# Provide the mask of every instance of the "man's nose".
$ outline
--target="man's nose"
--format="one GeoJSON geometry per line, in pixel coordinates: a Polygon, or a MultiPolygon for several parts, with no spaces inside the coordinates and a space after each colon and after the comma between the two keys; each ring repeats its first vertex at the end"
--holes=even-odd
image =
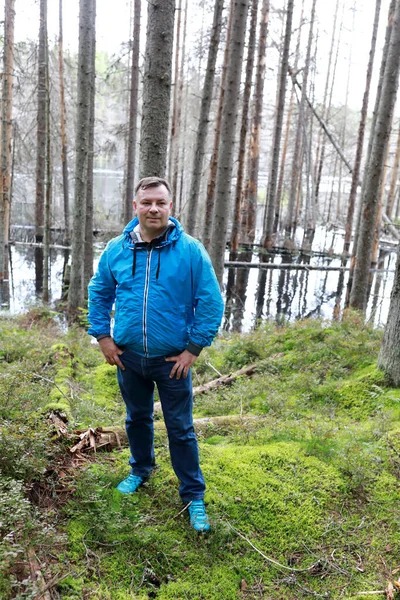
{"type": "Polygon", "coordinates": [[[151,205],[150,211],[153,212],[158,212],[158,207],[156,203],[155,203],[151,205]]]}

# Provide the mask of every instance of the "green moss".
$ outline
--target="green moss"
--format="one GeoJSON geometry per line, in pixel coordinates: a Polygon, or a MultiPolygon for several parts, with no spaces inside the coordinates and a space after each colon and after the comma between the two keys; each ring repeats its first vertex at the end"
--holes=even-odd
{"type": "Polygon", "coordinates": [[[81,397],[83,401],[84,401],[89,399],[99,406],[112,410],[117,408],[122,403],[115,368],[104,362],[92,370],[82,381],[91,387],[91,391],[81,397]]]}

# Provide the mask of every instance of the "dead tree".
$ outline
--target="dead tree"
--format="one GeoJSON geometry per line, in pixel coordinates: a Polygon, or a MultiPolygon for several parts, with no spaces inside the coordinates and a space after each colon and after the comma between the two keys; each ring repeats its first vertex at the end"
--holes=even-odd
{"type": "Polygon", "coordinates": [[[360,173],[365,129],[369,99],[370,88],[372,76],[376,45],[378,27],[380,14],[381,0],[376,0],[374,21],[366,77],[366,82],[362,105],[359,128],[358,133],[356,155],[353,169],[351,186],[348,205],[343,253],[346,254],[349,252],[354,214],[354,210],[360,173]]]}
{"type": "Polygon", "coordinates": [[[274,129],[271,156],[271,162],[268,186],[268,193],[264,223],[264,231],[263,246],[269,249],[272,245],[272,236],[276,196],[276,189],[278,177],[280,148],[281,142],[285,100],[287,76],[289,60],[289,55],[292,27],[294,0],[288,0],[287,8],[285,36],[279,74],[279,87],[274,129]]]}
{"type": "Polygon", "coordinates": [[[215,192],[215,200],[212,225],[213,229],[210,252],[217,278],[221,286],[224,266],[224,258],[231,192],[231,179],[233,167],[233,160],[240,85],[248,8],[248,0],[235,0],[233,4],[232,28],[231,41],[229,51],[227,73],[227,85],[222,112],[220,147],[215,192]]]}
{"type": "Polygon", "coordinates": [[[1,110],[1,165],[0,188],[0,305],[2,304],[4,297],[9,295],[1,293],[8,288],[8,259],[7,254],[8,250],[10,210],[12,153],[11,143],[12,137],[12,104],[13,82],[14,36],[15,4],[15,0],[5,0],[4,38],[3,67],[2,87],[1,110]]]}
{"type": "Polygon", "coordinates": [[[79,25],[78,79],[78,93],[77,104],[78,108],[76,137],[75,192],[72,241],[71,268],[70,283],[68,298],[68,309],[73,316],[81,305],[83,306],[85,297],[84,288],[84,262],[82,258],[85,252],[86,208],[87,180],[88,167],[90,119],[91,107],[91,79],[88,75],[92,68],[92,36],[94,0],[80,0],[79,25]]]}
{"type": "Polygon", "coordinates": [[[215,75],[215,68],[219,45],[222,21],[223,0],[216,0],[214,7],[214,14],[205,77],[202,94],[202,98],[193,159],[191,185],[189,194],[188,215],[186,226],[188,233],[192,235],[196,234],[200,184],[205,152],[205,146],[207,138],[210,110],[212,98],[215,75]]]}
{"type": "Polygon", "coordinates": [[[62,168],[63,190],[64,221],[65,233],[65,241],[69,244],[70,234],[70,226],[69,189],[68,156],[68,150],[66,128],[66,109],[65,100],[64,77],[63,39],[63,0],[59,0],[59,37],[58,44],[59,66],[60,92],[60,114],[61,136],[61,156],[62,168]]]}
{"type": "Polygon", "coordinates": [[[357,260],[354,273],[354,278],[350,298],[350,306],[365,311],[367,302],[367,288],[375,223],[378,206],[378,192],[383,173],[384,163],[398,86],[400,63],[400,0],[396,0],[391,36],[382,83],[382,88],[371,151],[370,159],[366,175],[365,192],[363,199],[363,211],[359,238],[357,248],[357,260]]]}
{"type": "Polygon", "coordinates": [[[138,96],[139,86],[139,67],[140,45],[141,0],[135,0],[134,5],[134,21],[133,30],[132,53],[131,78],[130,85],[129,118],[127,161],[126,186],[124,198],[124,222],[125,224],[132,219],[132,204],[134,193],[134,183],[136,156],[137,132],[138,96]]]}

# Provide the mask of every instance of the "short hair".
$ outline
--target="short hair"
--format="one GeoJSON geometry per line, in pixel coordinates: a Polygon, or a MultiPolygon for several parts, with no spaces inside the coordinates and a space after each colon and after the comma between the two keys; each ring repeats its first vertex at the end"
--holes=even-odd
{"type": "Polygon", "coordinates": [[[135,188],[135,197],[140,189],[144,190],[148,188],[154,187],[158,187],[164,185],[168,191],[170,197],[171,195],[171,187],[169,183],[166,179],[158,177],[153,176],[149,177],[145,177],[140,180],[137,184],[135,188]]]}

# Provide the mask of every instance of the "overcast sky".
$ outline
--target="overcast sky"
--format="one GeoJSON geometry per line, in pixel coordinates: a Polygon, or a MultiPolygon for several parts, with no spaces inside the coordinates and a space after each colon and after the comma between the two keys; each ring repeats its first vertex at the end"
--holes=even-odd
{"type": "MultiPolygon", "coordinates": [[[[349,97],[349,107],[360,110],[365,84],[365,74],[369,51],[375,6],[375,0],[345,0],[343,12],[344,24],[339,56],[334,96],[336,106],[345,102],[345,96],[349,62],[351,53],[351,71],[349,97]],[[356,6],[354,21],[354,32],[352,32],[354,5],[356,6]]],[[[129,0],[97,0],[97,48],[111,53],[119,52],[121,44],[129,40],[131,12],[129,0]]],[[[316,80],[316,97],[322,97],[332,29],[335,0],[317,0],[318,29],[319,33],[317,70],[320,74],[316,80]]],[[[37,38],[39,26],[39,0],[16,0],[16,15],[15,30],[16,40],[37,38]]],[[[64,46],[73,52],[77,50],[78,40],[78,20],[79,0],[64,0],[64,46]]],[[[212,19],[211,11],[202,12],[199,8],[200,0],[189,0],[188,48],[198,36],[202,20],[209,24],[212,19]]],[[[370,106],[372,109],[388,12],[389,0],[382,0],[381,17],[370,106]]],[[[48,0],[48,23],[49,39],[55,39],[58,34],[58,0],[48,0]]],[[[274,69],[277,57],[277,51],[270,47],[267,57],[267,65],[274,69]]],[[[280,24],[275,16],[271,21],[270,33],[279,39],[280,24]]],[[[300,0],[295,0],[296,14],[294,20],[296,28],[301,6],[300,0]]],[[[147,2],[142,1],[143,23],[142,42],[145,37],[144,27],[147,2]]],[[[306,18],[310,13],[311,0],[305,0],[305,12],[306,18]]],[[[276,0],[270,4],[275,8],[283,7],[284,0],[276,0]]],[[[302,42],[304,48],[306,43],[307,30],[305,27],[302,42]]],[[[277,76],[271,73],[271,80],[277,76]]],[[[343,13],[339,13],[339,23],[343,13]]]]}

